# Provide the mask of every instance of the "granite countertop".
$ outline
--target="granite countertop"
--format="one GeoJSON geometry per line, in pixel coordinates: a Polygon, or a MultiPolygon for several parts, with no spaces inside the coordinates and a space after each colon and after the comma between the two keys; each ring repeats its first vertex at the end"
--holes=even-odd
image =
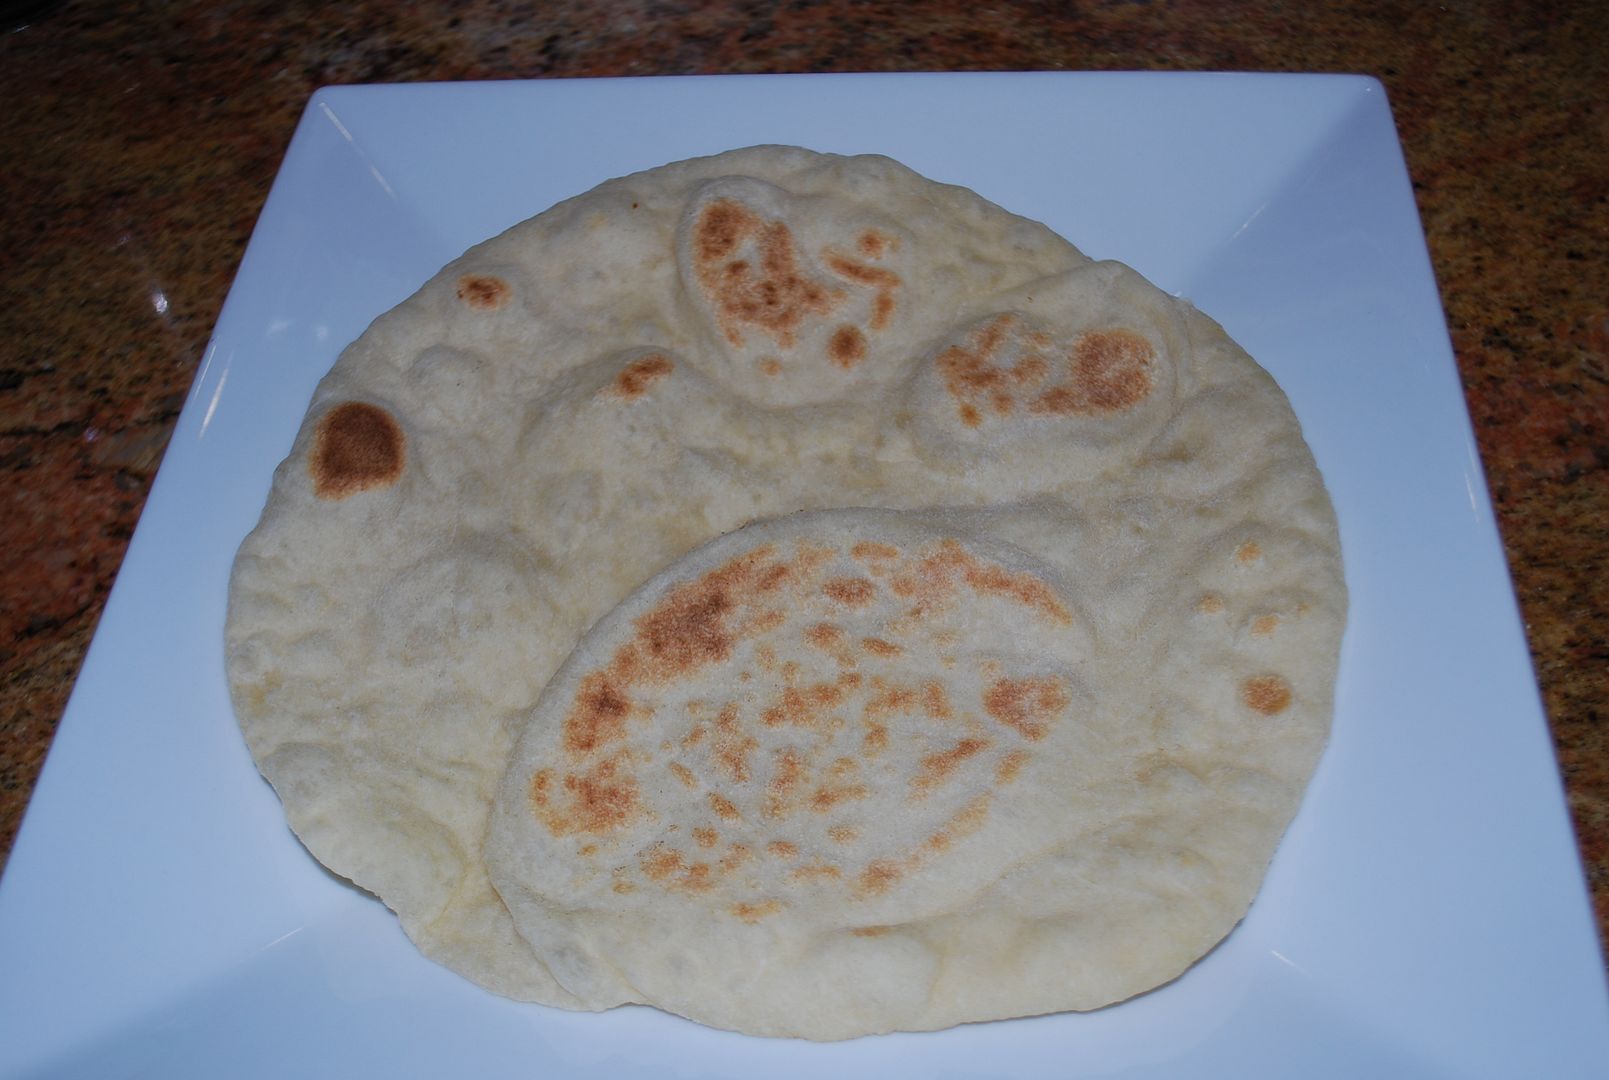
{"type": "Polygon", "coordinates": [[[32,2],[1,4],[0,73],[4,275],[0,282],[0,552],[0,854],[7,851],[244,246],[308,96],[327,83],[702,73],[1030,69],[1352,71],[1383,79],[1401,132],[1601,927],[1609,928],[1609,439],[1609,40],[1609,6],[1470,0],[1455,3],[1112,2],[1097,5],[959,0],[889,6],[847,0],[723,3],[683,0],[355,3],[324,9],[221,1],[145,5],[32,2]]]}

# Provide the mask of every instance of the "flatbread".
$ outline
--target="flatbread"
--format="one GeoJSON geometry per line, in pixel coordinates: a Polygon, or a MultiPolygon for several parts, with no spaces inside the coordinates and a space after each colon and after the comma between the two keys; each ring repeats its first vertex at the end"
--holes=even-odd
{"type": "MultiPolygon", "coordinates": [[[[1118,264],[1092,262],[1047,229],[887,160],[759,146],[613,180],[467,252],[350,346],[323,381],[232,577],[226,653],[231,689],[245,738],[299,837],[323,863],[384,899],[425,954],[500,994],[574,1008],[643,1000],[738,1030],[827,1038],[1103,1004],[1170,978],[1229,930],[1243,913],[1325,742],[1345,600],[1333,512],[1293,414],[1275,384],[1213,322],[1118,264]],[[1034,806],[1022,860],[1005,868],[950,852],[952,886],[847,900],[827,890],[725,901],[789,906],[752,924],[699,897],[660,889],[591,900],[569,892],[591,842],[639,868],[644,844],[669,844],[692,867],[691,829],[666,803],[651,838],[641,821],[588,841],[534,813],[528,797],[536,770],[575,773],[559,734],[567,707],[553,675],[612,658],[640,605],[714,567],[704,542],[771,518],[719,546],[809,527],[920,552],[945,543],[1051,591],[1072,621],[1042,640],[1000,611],[955,663],[1056,647],[1072,721],[1055,728],[1119,740],[1090,791],[1056,805],[1051,773],[1067,754],[1052,742],[1009,794],[1034,806]],[[798,1012],[799,981],[754,974],[754,994],[718,971],[679,979],[685,951],[606,929],[656,895],[643,925],[699,925],[770,972],[820,934],[874,987],[899,986],[798,1012]],[[1006,947],[964,994],[925,970],[1006,947]],[[1130,909],[1157,946],[1088,931],[1130,909]],[[1194,831],[1151,829],[1192,809],[1194,831]],[[1141,800],[1088,817],[1122,790],[1141,800]],[[498,841],[483,851],[500,789],[498,841]]],[[[839,870],[856,874],[921,831],[890,813],[839,870]]],[[[867,803],[892,809],[924,754],[906,747],[900,782],[867,803]]],[[[795,617],[772,648],[814,657],[795,617]]],[[[652,751],[657,716],[629,729],[652,751]]]]}

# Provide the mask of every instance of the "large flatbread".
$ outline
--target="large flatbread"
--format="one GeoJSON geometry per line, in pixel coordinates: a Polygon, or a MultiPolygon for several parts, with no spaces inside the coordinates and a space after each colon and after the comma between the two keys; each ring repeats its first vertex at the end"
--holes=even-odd
{"type": "Polygon", "coordinates": [[[254,756],[313,855],[390,904],[424,953],[498,993],[572,1008],[647,1001],[723,1027],[825,1038],[1106,1004],[1170,979],[1229,931],[1246,910],[1326,738],[1345,601],[1333,511],[1293,414],[1273,381],[1210,320],[1118,264],[1092,262],[1047,229],[887,160],[763,146],[676,164],[603,184],[469,251],[349,346],[321,385],[232,579],[226,658],[236,710],[254,756]],[[828,623],[815,593],[694,680],[634,685],[619,737],[589,746],[564,735],[587,677],[609,669],[659,603],[765,547],[827,551],[845,579],[857,544],[895,549],[906,563],[959,558],[1044,597],[1067,618],[1052,627],[1020,596],[956,585],[930,626],[885,588],[848,623],[828,623]],[[809,667],[814,683],[848,674],[943,688],[955,726],[899,711],[876,780],[844,815],[798,809],[799,835],[767,818],[765,796],[792,748],[828,771],[873,707],[869,689],[845,695],[833,738],[763,718],[809,667]],[[745,776],[662,749],[690,736],[692,704],[737,707],[739,744],[754,740],[745,776]],[[576,793],[610,760],[638,786],[637,816],[576,818],[576,793]],[[1004,680],[1025,690],[1038,740],[991,716],[988,689],[1004,680]],[[743,817],[703,847],[715,794],[743,817]],[[811,638],[831,624],[858,647],[836,659],[811,638]],[[753,862],[701,889],[737,844],[753,862]],[[881,889],[858,887],[883,864],[905,868],[881,889]],[[771,672],[747,662],[762,643],[778,659],[771,672]]]}

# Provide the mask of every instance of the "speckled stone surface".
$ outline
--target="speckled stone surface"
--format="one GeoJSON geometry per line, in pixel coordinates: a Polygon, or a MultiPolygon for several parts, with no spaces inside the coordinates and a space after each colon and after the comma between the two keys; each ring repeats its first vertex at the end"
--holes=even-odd
{"type": "Polygon", "coordinates": [[[1609,165],[1609,5],[1471,0],[1449,3],[1114,2],[1090,5],[966,0],[881,5],[847,0],[729,3],[665,0],[341,4],[338,9],[222,0],[210,3],[0,3],[0,147],[0,267],[0,851],[6,852],[244,245],[308,95],[325,83],[733,72],[1036,69],[1276,70],[1373,73],[1386,83],[1406,152],[1601,924],[1609,925],[1609,165]]]}

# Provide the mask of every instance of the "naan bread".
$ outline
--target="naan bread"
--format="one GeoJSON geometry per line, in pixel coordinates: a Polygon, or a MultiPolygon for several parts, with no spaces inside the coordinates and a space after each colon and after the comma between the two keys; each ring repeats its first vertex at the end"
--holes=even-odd
{"type": "Polygon", "coordinates": [[[1325,742],[1345,600],[1333,512],[1293,414],[1274,382],[1207,318],[1116,263],[1093,263],[1047,229],[887,160],[763,146],[675,164],[607,183],[469,251],[347,348],[321,386],[232,577],[226,663],[242,731],[299,837],[323,863],[386,900],[424,953],[498,993],[572,1008],[642,1000],[737,1030],[827,1038],[1105,1004],[1170,979],[1229,931],[1244,912],[1325,742]],[[745,644],[683,679],[634,683],[617,739],[565,741],[587,677],[610,670],[660,603],[769,546],[801,569],[819,547],[846,579],[858,545],[886,546],[909,572],[937,558],[950,593],[929,608],[886,587],[833,623],[816,593],[776,610],[735,592],[745,644]],[[807,807],[772,822],[765,793],[792,746],[818,789],[841,756],[868,773],[842,819],[807,807]],[[942,689],[954,729],[909,708],[891,715],[886,754],[840,755],[875,711],[872,678],[942,689]],[[765,704],[857,672],[830,733],[765,721],[765,704]],[[721,708],[735,703],[748,779],[666,749],[689,737],[697,700],[713,747],[721,708]],[[638,784],[638,816],[577,818],[576,792],[610,760],[638,784]],[[1024,691],[1038,740],[990,714],[989,687],[1003,681],[1024,691]],[[719,830],[672,763],[743,816],[719,830]],[[882,890],[858,885],[882,863],[901,870],[882,890]],[[967,576],[1021,584],[1021,593],[974,588],[967,576]],[[740,844],[751,857],[703,889],[740,844]],[[793,861],[765,850],[778,841],[800,849],[793,861]]]}

